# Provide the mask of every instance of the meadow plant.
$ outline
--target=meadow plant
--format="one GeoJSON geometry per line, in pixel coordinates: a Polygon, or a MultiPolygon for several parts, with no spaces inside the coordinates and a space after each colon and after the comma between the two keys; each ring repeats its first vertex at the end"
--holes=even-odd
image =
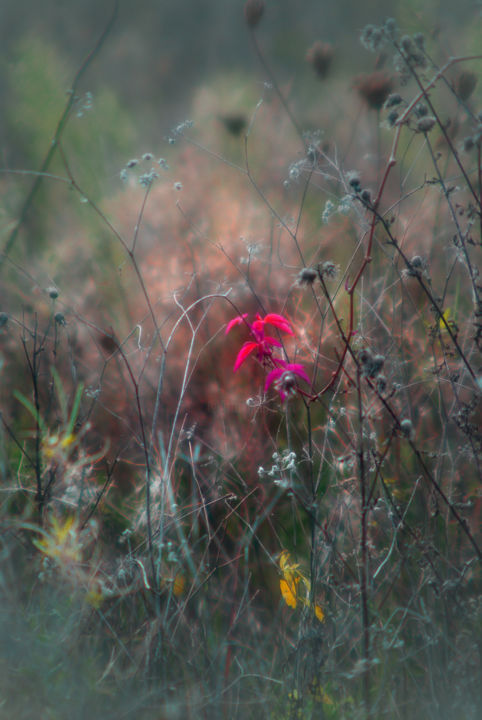
{"type": "MultiPolygon", "coordinates": [[[[481,367],[482,121],[477,73],[482,56],[447,57],[423,34],[405,35],[393,19],[363,29],[361,44],[377,58],[372,72],[352,78],[330,132],[304,127],[295,102],[272,71],[257,33],[270,18],[263,0],[247,0],[243,17],[266,81],[260,99],[230,112],[210,108],[211,89],[203,88],[193,102],[193,116],[170,129],[161,148],[128,148],[115,190],[98,199],[85,187],[62,132],[76,109],[75,86],[88,63],[79,70],[51,147],[18,216],[2,241],[1,373],[2,631],[7,638],[14,607],[22,608],[26,623],[15,624],[12,651],[1,659],[4,706],[11,716],[27,717],[20,690],[31,678],[42,717],[95,716],[261,718],[476,718],[480,709],[480,589],[481,367]],[[55,186],[55,207],[63,207],[64,222],[47,225],[51,237],[35,250],[28,213],[40,184],[55,186]],[[60,617],[67,652],[46,651],[50,673],[38,672],[38,657],[54,644],[60,617]],[[80,675],[88,699],[83,703],[74,689],[80,675]]],[[[305,54],[320,88],[328,88],[337,48],[318,39],[305,54]]]]}

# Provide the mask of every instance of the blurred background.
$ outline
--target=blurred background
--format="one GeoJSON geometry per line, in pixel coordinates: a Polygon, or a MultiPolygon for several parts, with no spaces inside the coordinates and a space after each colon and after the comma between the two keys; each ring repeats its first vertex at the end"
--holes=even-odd
{"type": "MultiPolygon", "coordinates": [[[[104,138],[96,150],[101,150],[108,167],[113,170],[119,163],[116,153],[127,151],[126,145],[141,140],[146,147],[159,141],[174,124],[191,114],[193,96],[202,85],[222,76],[251,75],[262,82],[266,79],[253,50],[243,16],[244,0],[143,0],[136,2],[120,0],[117,18],[101,51],[82,80],[80,91],[92,93],[97,120],[90,131],[104,138]]],[[[112,0],[3,0],[0,4],[0,28],[2,48],[0,71],[0,86],[3,108],[0,118],[1,166],[34,166],[45,151],[74,74],[106,25],[114,7],[112,0]]],[[[335,50],[332,72],[335,77],[373,68],[373,58],[359,43],[360,32],[367,23],[379,23],[392,15],[406,32],[420,31],[431,37],[443,35],[442,47],[447,56],[460,51],[459,32],[472,26],[473,42],[477,47],[477,19],[480,15],[480,3],[476,0],[461,0],[455,4],[447,0],[372,0],[368,3],[341,0],[334,2],[323,0],[268,0],[266,14],[257,31],[260,43],[281,84],[322,100],[319,83],[306,66],[305,55],[308,47],[318,40],[331,42],[335,50]]],[[[226,112],[231,111],[226,97],[226,112]]],[[[91,137],[93,145],[100,140],[91,137]]]]}

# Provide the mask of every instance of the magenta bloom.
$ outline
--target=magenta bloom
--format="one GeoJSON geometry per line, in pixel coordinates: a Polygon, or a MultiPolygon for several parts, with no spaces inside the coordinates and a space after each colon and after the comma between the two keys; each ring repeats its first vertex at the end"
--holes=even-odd
{"type": "Polygon", "coordinates": [[[226,328],[226,335],[234,326],[245,324],[249,329],[253,339],[244,343],[237,356],[233,370],[237,371],[240,367],[251,354],[255,352],[257,357],[262,363],[277,362],[272,355],[272,347],[282,347],[282,343],[275,338],[265,334],[265,325],[271,325],[290,335],[294,335],[293,331],[289,322],[284,316],[274,313],[269,313],[263,319],[258,313],[252,324],[246,321],[247,313],[235,318],[229,322],[226,328]]]}
{"type": "Polygon", "coordinates": [[[275,388],[280,394],[282,402],[289,396],[295,395],[297,391],[297,376],[305,381],[309,384],[310,380],[302,364],[288,363],[278,360],[279,366],[270,371],[266,379],[264,391],[266,392],[273,383],[275,388]]]}

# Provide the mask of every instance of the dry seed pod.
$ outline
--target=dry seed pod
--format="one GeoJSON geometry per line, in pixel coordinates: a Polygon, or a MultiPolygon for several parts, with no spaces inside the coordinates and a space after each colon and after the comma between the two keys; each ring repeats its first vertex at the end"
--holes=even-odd
{"type": "Polygon", "coordinates": [[[247,0],[244,10],[245,18],[248,27],[252,29],[256,27],[261,19],[264,13],[265,8],[265,4],[264,0],[247,0]]]}

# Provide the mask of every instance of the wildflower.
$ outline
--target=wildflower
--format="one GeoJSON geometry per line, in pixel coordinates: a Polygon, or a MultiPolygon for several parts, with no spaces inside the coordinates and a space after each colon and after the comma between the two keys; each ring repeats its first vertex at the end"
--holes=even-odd
{"type": "MultiPolygon", "coordinates": [[[[311,587],[310,582],[301,571],[298,563],[292,563],[289,551],[283,550],[280,556],[279,564],[282,575],[280,582],[280,590],[283,598],[288,606],[295,609],[299,602],[307,607],[311,607],[309,598],[311,587]]],[[[322,622],[324,618],[324,613],[322,609],[318,604],[314,604],[313,609],[318,620],[322,622]]]]}
{"type": "Polygon", "coordinates": [[[82,558],[82,547],[79,538],[79,530],[77,522],[74,516],[67,518],[63,524],[59,522],[55,516],[51,516],[50,525],[49,530],[39,530],[44,537],[40,540],[34,540],[33,543],[44,555],[56,561],[60,564],[79,563],[82,558]]]}
{"type": "Polygon", "coordinates": [[[253,340],[246,342],[242,347],[237,356],[234,366],[236,372],[239,368],[252,353],[256,352],[257,358],[262,362],[270,361],[276,362],[272,355],[271,347],[282,347],[282,343],[273,337],[265,335],[265,325],[271,325],[290,335],[294,335],[293,331],[289,322],[284,316],[274,313],[269,313],[263,318],[257,313],[256,318],[252,324],[246,322],[247,314],[240,315],[229,322],[226,328],[225,334],[229,333],[233,327],[245,323],[250,330],[253,340]]]}
{"type": "Polygon", "coordinates": [[[67,457],[72,451],[77,439],[75,435],[70,432],[65,432],[67,433],[56,435],[58,434],[48,435],[42,440],[42,447],[45,457],[50,460],[50,459],[62,457],[67,457]]]}
{"type": "Polygon", "coordinates": [[[140,185],[148,189],[152,184],[159,176],[154,170],[150,170],[152,171],[142,174],[138,179],[140,185]]]}
{"type": "Polygon", "coordinates": [[[287,397],[295,395],[298,389],[296,375],[309,384],[310,380],[302,364],[293,363],[286,363],[280,360],[275,361],[280,365],[269,372],[265,382],[265,393],[273,383],[275,388],[280,394],[281,400],[284,401],[287,397]]]}

